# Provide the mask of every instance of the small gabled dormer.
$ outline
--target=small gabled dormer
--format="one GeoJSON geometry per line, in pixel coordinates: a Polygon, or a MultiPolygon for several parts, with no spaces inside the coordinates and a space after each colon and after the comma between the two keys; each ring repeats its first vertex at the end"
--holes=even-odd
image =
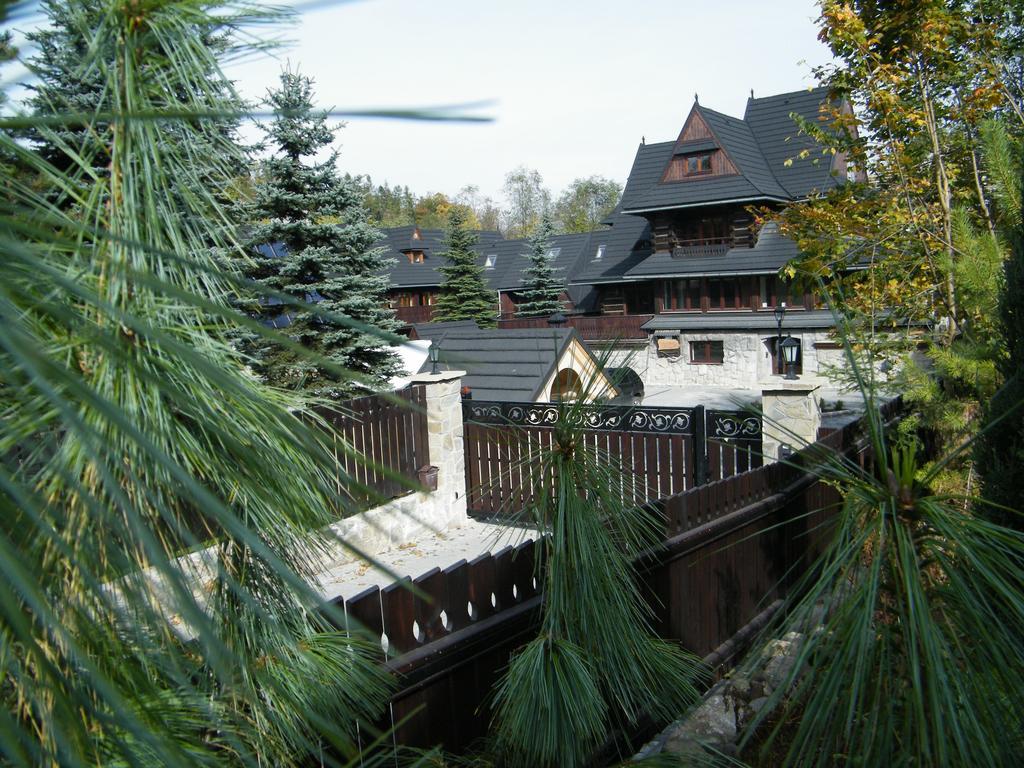
{"type": "Polygon", "coordinates": [[[738,174],[737,168],[723,148],[701,113],[699,104],[695,102],[674,145],[672,155],[661,179],[661,183],[693,181],[703,178],[738,174]]]}
{"type": "Polygon", "coordinates": [[[426,249],[423,243],[422,234],[419,227],[415,226],[411,234],[408,246],[399,250],[406,256],[411,264],[424,263],[426,256],[426,249]]]}

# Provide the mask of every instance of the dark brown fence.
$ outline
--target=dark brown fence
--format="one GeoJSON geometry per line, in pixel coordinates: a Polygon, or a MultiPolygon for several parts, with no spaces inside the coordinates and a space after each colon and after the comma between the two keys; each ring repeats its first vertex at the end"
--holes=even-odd
{"type": "Polygon", "coordinates": [[[409,493],[418,481],[418,470],[430,464],[427,436],[425,387],[416,386],[385,395],[374,395],[341,402],[332,410],[322,409],[318,413],[332,425],[338,436],[334,443],[338,484],[358,503],[373,503],[409,493]]]}
{"type": "MultiPolygon", "coordinates": [[[[712,480],[720,479],[761,466],[761,420],[749,412],[707,411],[703,408],[656,408],[636,406],[594,406],[583,411],[584,442],[600,460],[614,466],[622,477],[618,490],[625,504],[642,505],[678,494],[712,480]]],[[[465,401],[463,410],[465,463],[469,514],[479,517],[512,516],[531,502],[541,456],[552,449],[556,424],[564,413],[557,405],[465,401]]]]}
{"type": "MultiPolygon", "coordinates": [[[[871,462],[870,449],[858,423],[847,426],[794,456],[788,464],[772,464],[671,496],[664,504],[667,540],[641,558],[638,564],[661,637],[675,640],[716,666],[727,663],[781,603],[797,579],[820,554],[832,533],[829,524],[841,500],[837,489],[817,479],[812,466],[823,450],[840,452],[865,466],[871,462]]],[[[414,594],[407,579],[380,590],[372,588],[341,605],[351,626],[364,625],[373,637],[387,637],[388,663],[400,682],[386,726],[397,722],[396,743],[412,746],[442,745],[458,752],[486,733],[489,723],[488,697],[515,650],[536,634],[542,597],[538,589],[543,566],[536,561],[541,545],[529,543],[427,573],[411,582],[421,594],[414,594]]],[[[895,418],[896,404],[882,410],[887,419],[895,418]]]]}

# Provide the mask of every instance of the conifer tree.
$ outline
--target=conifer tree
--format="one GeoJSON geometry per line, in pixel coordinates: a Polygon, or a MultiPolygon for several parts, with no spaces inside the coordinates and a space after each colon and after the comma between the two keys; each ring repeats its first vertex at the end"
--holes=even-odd
{"type": "Polygon", "coordinates": [[[982,498],[990,504],[979,505],[980,513],[997,523],[1024,530],[1024,496],[1021,491],[1024,486],[1024,229],[1019,220],[1013,238],[1011,254],[1005,265],[1005,279],[1000,298],[1000,319],[1005,353],[997,363],[1005,383],[988,404],[985,427],[975,447],[975,462],[982,481],[982,498]]]}
{"type": "Polygon", "coordinates": [[[496,327],[496,294],[485,282],[483,269],[478,263],[473,247],[477,242],[477,236],[466,228],[465,212],[454,207],[449,214],[445,243],[446,249],[443,254],[447,259],[447,264],[438,269],[445,276],[434,312],[434,319],[438,321],[475,320],[480,327],[496,327]]]}
{"type": "Polygon", "coordinates": [[[563,290],[563,282],[557,278],[549,256],[552,246],[551,238],[554,232],[554,226],[551,216],[545,212],[540,223],[528,241],[530,266],[525,270],[524,287],[519,292],[522,298],[516,314],[521,317],[547,317],[561,310],[562,304],[560,297],[563,290]]]}
{"type": "MultiPolygon", "coordinates": [[[[281,88],[269,94],[268,102],[277,114],[266,131],[275,153],[262,163],[253,201],[247,207],[252,230],[248,240],[253,249],[271,245],[274,256],[258,258],[246,268],[248,275],[268,288],[288,294],[298,301],[316,303],[317,311],[262,305],[256,310],[265,321],[284,328],[290,338],[337,366],[355,372],[362,383],[382,387],[399,371],[399,361],[383,336],[399,327],[384,298],[388,283],[380,250],[372,246],[381,236],[368,221],[360,189],[353,179],[341,178],[336,169],[336,151],[321,163],[307,161],[334,139],[323,112],[313,110],[313,80],[289,70],[281,74],[281,88]]],[[[358,390],[357,384],[289,349],[262,344],[255,351],[256,369],[269,383],[323,397],[347,396],[358,390]]]]}

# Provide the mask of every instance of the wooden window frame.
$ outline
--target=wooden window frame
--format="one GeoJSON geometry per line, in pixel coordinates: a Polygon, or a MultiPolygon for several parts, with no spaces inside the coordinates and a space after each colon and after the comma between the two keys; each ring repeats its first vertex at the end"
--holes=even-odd
{"type": "Polygon", "coordinates": [[[713,172],[712,161],[713,152],[702,152],[684,156],[684,176],[688,177],[697,176],[708,175],[713,172]],[[693,164],[693,169],[690,168],[693,164]]]}
{"type": "Polygon", "coordinates": [[[690,364],[701,365],[724,365],[724,340],[710,340],[695,340],[689,342],[690,352],[690,364]],[[698,351],[700,355],[698,358],[698,351]]]}

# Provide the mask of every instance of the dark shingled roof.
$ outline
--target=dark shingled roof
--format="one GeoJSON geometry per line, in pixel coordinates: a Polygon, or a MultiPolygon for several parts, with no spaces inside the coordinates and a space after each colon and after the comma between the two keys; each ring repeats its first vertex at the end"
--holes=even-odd
{"type": "Polygon", "coordinates": [[[661,179],[675,147],[675,141],[653,144],[641,145],[638,150],[623,193],[621,204],[624,212],[702,205],[717,201],[765,199],[765,195],[742,175],[709,176],[696,181],[671,182],[661,183],[661,179]]]}
{"type": "MultiPolygon", "coordinates": [[[[405,226],[383,230],[384,239],[375,245],[385,250],[383,258],[395,260],[388,270],[393,288],[407,288],[435,286],[440,284],[444,277],[436,268],[445,263],[443,255],[445,232],[441,229],[420,229],[421,239],[417,241],[412,240],[413,226],[405,226]],[[423,263],[411,263],[403,250],[408,250],[412,247],[418,248],[424,251],[425,258],[423,263]]],[[[494,241],[501,241],[501,235],[494,231],[480,231],[475,233],[478,237],[478,243],[474,249],[480,256],[478,263],[483,264],[484,255],[494,241]]]]}
{"type": "MultiPolygon", "coordinates": [[[[665,313],[656,316],[642,326],[645,331],[758,331],[767,330],[775,332],[778,327],[772,312],[748,312],[737,312],[681,313],[677,314],[665,313]]],[[[835,326],[835,319],[829,310],[792,310],[786,312],[782,328],[783,332],[808,329],[827,329],[835,326]]]]}
{"type": "MultiPolygon", "coordinates": [[[[739,274],[774,274],[789,261],[799,256],[795,242],[779,234],[776,223],[770,221],[763,228],[754,247],[730,248],[720,255],[679,256],[675,257],[668,253],[655,253],[625,272],[625,277],[649,279],[657,277],[709,276],[739,274]]],[[[676,252],[685,252],[685,248],[676,252]]]]}
{"type": "MultiPolygon", "coordinates": [[[[439,346],[439,367],[443,370],[466,370],[462,383],[471,388],[474,399],[514,402],[532,402],[537,398],[554,371],[558,360],[572,340],[581,338],[573,328],[521,329],[484,329],[440,323],[414,325],[420,339],[430,340],[439,346]]],[[[431,363],[427,360],[420,372],[430,371],[431,363]]]]}
{"type": "Polygon", "coordinates": [[[815,191],[824,191],[840,182],[832,173],[832,154],[822,155],[822,147],[801,132],[790,114],[795,113],[815,122],[821,119],[820,109],[827,98],[827,89],[819,88],[748,100],[744,119],[737,119],[695,103],[692,109],[702,117],[714,137],[678,144],[674,141],[639,146],[620,204],[623,211],[634,212],[695,206],[734,201],[774,200],[787,201],[804,198],[815,191]],[[661,182],[662,177],[674,153],[710,149],[719,146],[736,166],[739,174],[711,176],[683,181],[661,182]],[[798,156],[805,148],[811,153],[805,159],[798,156]]]}
{"type": "Polygon", "coordinates": [[[642,217],[623,214],[613,214],[608,220],[612,222],[610,228],[591,233],[590,247],[584,252],[569,280],[573,284],[595,284],[605,282],[618,282],[634,266],[638,265],[652,254],[649,222],[642,217]],[[596,258],[598,248],[602,243],[606,246],[600,259],[596,258]]]}
{"type": "Polygon", "coordinates": [[[811,122],[821,122],[821,109],[828,97],[827,88],[815,88],[748,100],[744,120],[751,128],[769,168],[779,182],[793,199],[805,198],[814,191],[823,192],[841,182],[832,173],[832,155],[822,155],[822,148],[809,136],[800,134],[791,114],[796,113],[811,122]],[[810,150],[809,156],[801,159],[798,154],[804,149],[810,150]],[[792,163],[786,167],[786,159],[792,159],[792,163]]]}

